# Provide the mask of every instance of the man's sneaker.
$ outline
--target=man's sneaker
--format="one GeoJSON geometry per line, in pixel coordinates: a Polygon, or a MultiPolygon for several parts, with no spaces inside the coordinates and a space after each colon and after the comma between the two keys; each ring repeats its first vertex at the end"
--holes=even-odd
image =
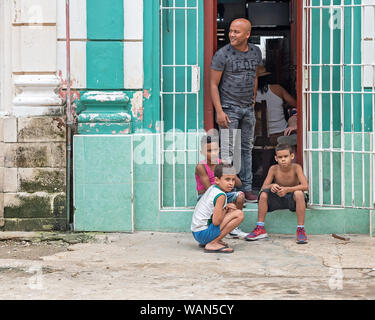
{"type": "Polygon", "coordinates": [[[305,231],[306,230],[302,227],[298,227],[296,233],[296,240],[297,244],[303,244],[307,243],[307,237],[305,231]]]}
{"type": "Polygon", "coordinates": [[[229,238],[236,239],[244,239],[247,235],[248,234],[244,232],[237,227],[238,228],[236,228],[226,236],[229,238]]]}
{"type": "Polygon", "coordinates": [[[268,235],[264,226],[261,226],[257,225],[255,229],[245,237],[245,240],[252,241],[253,241],[264,238],[268,237],[268,235]]]}
{"type": "Polygon", "coordinates": [[[248,202],[256,202],[258,200],[258,196],[251,191],[247,191],[246,193],[245,191],[245,201],[248,202]]]}

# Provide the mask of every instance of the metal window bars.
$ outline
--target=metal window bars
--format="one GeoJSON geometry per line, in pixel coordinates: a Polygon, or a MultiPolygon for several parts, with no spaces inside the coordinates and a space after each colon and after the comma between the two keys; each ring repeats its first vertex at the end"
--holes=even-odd
{"type": "Polygon", "coordinates": [[[310,203],[314,206],[374,209],[375,193],[374,181],[375,177],[375,62],[375,0],[351,1],[317,0],[303,0],[303,92],[304,168],[309,180],[310,203]]]}
{"type": "Polygon", "coordinates": [[[200,103],[199,99],[200,83],[199,50],[199,0],[160,0],[160,13],[161,87],[160,97],[161,105],[161,162],[160,171],[161,183],[160,208],[164,210],[171,210],[185,208],[193,208],[195,204],[196,194],[195,186],[191,183],[194,178],[194,173],[193,169],[199,158],[200,114],[200,103]],[[190,120],[195,117],[195,121],[190,120]]]}

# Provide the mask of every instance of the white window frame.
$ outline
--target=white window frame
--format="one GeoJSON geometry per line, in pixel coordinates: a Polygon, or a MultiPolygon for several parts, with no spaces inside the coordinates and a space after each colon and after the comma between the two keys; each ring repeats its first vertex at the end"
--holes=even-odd
{"type": "Polygon", "coordinates": [[[363,74],[363,78],[362,83],[364,88],[372,88],[374,91],[375,81],[375,0],[363,0],[362,19],[362,54],[363,74]]]}

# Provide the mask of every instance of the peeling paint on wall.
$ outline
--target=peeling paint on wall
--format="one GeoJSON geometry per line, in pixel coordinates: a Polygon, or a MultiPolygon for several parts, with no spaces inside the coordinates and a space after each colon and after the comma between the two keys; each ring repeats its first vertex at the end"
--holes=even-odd
{"type": "Polygon", "coordinates": [[[119,91],[113,92],[91,91],[90,91],[90,92],[86,94],[87,100],[94,100],[100,102],[116,101],[121,100],[128,100],[128,99],[127,95],[123,92],[117,92],[119,91]]]}
{"type": "Polygon", "coordinates": [[[143,93],[142,91],[139,91],[135,92],[131,101],[132,109],[131,107],[132,114],[134,118],[140,120],[142,123],[143,121],[143,93]]]}
{"type": "MultiPolygon", "coordinates": [[[[60,69],[58,72],[58,77],[60,81],[59,93],[60,97],[64,100],[64,103],[66,100],[67,91],[63,89],[66,87],[67,87],[67,79],[64,79],[62,75],[62,71],[60,69]]],[[[80,99],[80,93],[78,90],[72,89],[71,90],[71,101],[78,100],[80,99]]],[[[75,80],[71,78],[70,85],[72,87],[75,80]]]]}
{"type": "Polygon", "coordinates": [[[144,91],[143,95],[145,99],[150,99],[151,95],[147,89],[144,89],[144,91]]]}

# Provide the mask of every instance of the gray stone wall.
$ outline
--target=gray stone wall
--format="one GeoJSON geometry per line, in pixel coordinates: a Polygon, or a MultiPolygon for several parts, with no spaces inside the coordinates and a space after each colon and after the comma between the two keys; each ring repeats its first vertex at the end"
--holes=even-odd
{"type": "Polygon", "coordinates": [[[67,221],[65,203],[66,181],[65,125],[62,117],[41,116],[20,118],[12,117],[6,117],[0,118],[0,230],[18,230],[22,231],[41,230],[65,230],[67,221]]]}
{"type": "Polygon", "coordinates": [[[55,0],[0,0],[0,135],[0,230],[61,230],[66,228],[65,192],[65,170],[66,164],[64,114],[64,102],[59,90],[63,81],[58,75],[57,58],[57,4],[64,6],[65,1],[55,0]]]}

